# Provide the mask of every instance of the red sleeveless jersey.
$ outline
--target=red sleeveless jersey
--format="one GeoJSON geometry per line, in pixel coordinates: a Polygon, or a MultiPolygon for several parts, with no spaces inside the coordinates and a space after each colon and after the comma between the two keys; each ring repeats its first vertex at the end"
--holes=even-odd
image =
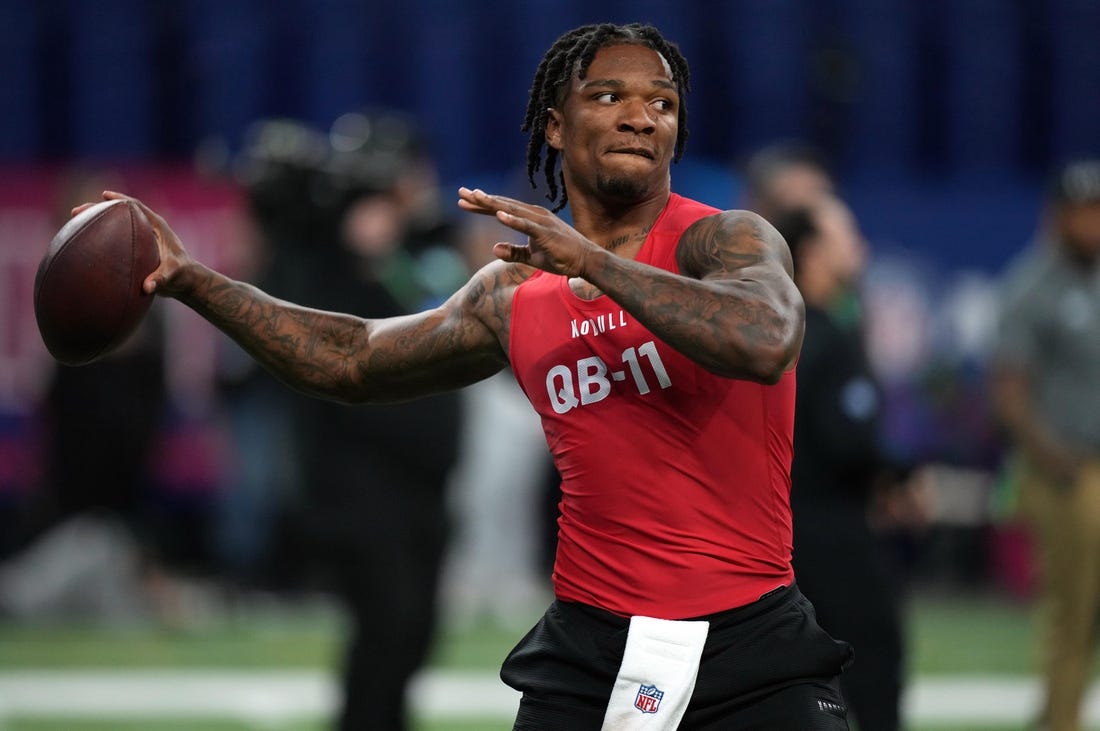
{"type": "MultiPolygon", "coordinates": [[[[765,593],[794,579],[791,567],[790,465],[792,453],[795,384],[792,370],[773,386],[713,375],[659,339],[606,295],[587,302],[572,293],[567,278],[539,271],[515,290],[511,316],[510,357],[518,382],[541,417],[550,450],[562,478],[558,546],[553,577],[557,598],[592,605],[623,616],[642,615],[671,619],[696,617],[751,603],[765,593]]],[[[673,194],[635,259],[677,273],[675,251],[682,232],[694,222],[719,210],[673,194]]]]}

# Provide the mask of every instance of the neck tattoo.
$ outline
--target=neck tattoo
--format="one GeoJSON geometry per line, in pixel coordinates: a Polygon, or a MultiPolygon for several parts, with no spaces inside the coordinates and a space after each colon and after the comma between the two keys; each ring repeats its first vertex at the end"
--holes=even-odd
{"type": "Polygon", "coordinates": [[[648,234],[650,229],[646,228],[638,232],[622,235],[610,241],[606,246],[606,250],[613,251],[632,241],[644,240],[648,234]]]}

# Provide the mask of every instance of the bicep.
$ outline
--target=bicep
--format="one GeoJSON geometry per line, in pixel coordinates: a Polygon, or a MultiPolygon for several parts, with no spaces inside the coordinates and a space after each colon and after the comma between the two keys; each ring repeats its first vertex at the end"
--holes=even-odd
{"type": "Polygon", "coordinates": [[[771,224],[755,213],[734,210],[722,212],[699,220],[683,233],[677,251],[677,261],[682,273],[707,283],[726,296],[728,305],[747,316],[773,318],[800,341],[805,318],[802,299],[793,281],[790,251],[782,237],[771,224]]]}
{"type": "Polygon", "coordinates": [[[724,211],[697,221],[683,233],[677,249],[677,261],[682,273],[701,280],[772,279],[791,280],[793,271],[790,251],[782,237],[775,228],[759,215],[746,211],[724,211]]]}
{"type": "Polygon", "coordinates": [[[774,227],[757,214],[746,211],[726,211],[698,220],[684,232],[677,248],[677,261],[681,274],[701,281],[704,286],[699,306],[705,310],[704,316],[712,318],[737,355],[736,361],[750,364],[748,370],[771,383],[793,365],[804,333],[805,312],[801,296],[792,278],[789,248],[774,227]]]}

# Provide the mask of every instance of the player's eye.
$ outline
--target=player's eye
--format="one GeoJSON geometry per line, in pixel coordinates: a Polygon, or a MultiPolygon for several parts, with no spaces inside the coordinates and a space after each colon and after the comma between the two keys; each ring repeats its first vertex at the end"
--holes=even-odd
{"type": "Polygon", "coordinates": [[[604,103],[613,103],[619,100],[618,95],[612,92],[604,92],[599,94],[594,97],[595,100],[604,103]]]}

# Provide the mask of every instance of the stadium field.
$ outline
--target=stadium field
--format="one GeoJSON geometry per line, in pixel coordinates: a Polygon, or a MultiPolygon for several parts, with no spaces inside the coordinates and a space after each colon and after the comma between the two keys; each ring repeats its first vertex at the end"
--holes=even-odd
{"type": "MultiPolygon", "coordinates": [[[[72,626],[31,626],[0,623],[0,731],[321,731],[335,703],[334,668],[339,654],[341,623],[333,611],[282,611],[221,618],[199,628],[171,631],[151,627],[112,629],[72,626]]],[[[913,597],[909,627],[913,678],[906,705],[912,731],[1004,730],[1021,728],[1038,696],[1032,668],[1030,607],[998,597],[954,595],[913,597]]],[[[516,697],[495,678],[500,660],[522,631],[485,626],[443,629],[430,666],[412,690],[413,705],[418,714],[417,731],[506,731],[516,697]]],[[[1100,719],[1096,703],[1090,703],[1090,721],[1100,719]]]]}

